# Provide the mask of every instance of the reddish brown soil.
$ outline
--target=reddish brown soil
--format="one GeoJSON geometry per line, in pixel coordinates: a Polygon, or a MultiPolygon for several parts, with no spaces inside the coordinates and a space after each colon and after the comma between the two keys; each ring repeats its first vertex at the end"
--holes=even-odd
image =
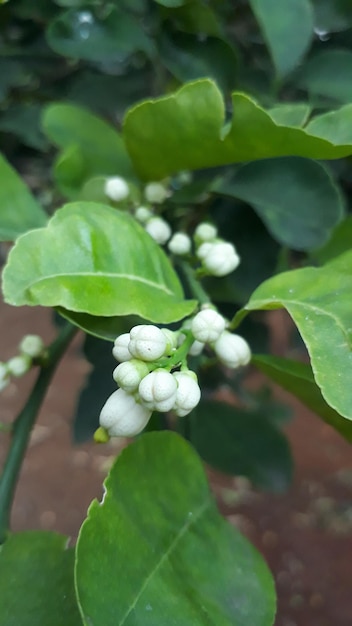
{"type": "MultiPolygon", "coordinates": [[[[281,398],[286,398],[296,410],[296,417],[287,428],[296,463],[295,481],[287,494],[280,496],[256,493],[243,479],[232,480],[211,472],[210,479],[221,509],[229,520],[243,531],[265,556],[275,576],[279,600],[278,614],[275,626],[352,626],[352,474],[351,447],[337,434],[288,396],[279,391],[281,398]]],[[[32,436],[30,448],[24,465],[14,504],[12,522],[14,530],[33,529],[52,529],[75,537],[91,500],[101,494],[101,484],[107,468],[118,449],[117,443],[99,447],[91,444],[74,447],[71,442],[70,421],[74,410],[76,390],[82,382],[88,366],[77,357],[78,337],[60,366],[32,436]]],[[[14,309],[1,305],[1,336],[0,361],[12,356],[21,337],[26,333],[40,333],[48,341],[55,335],[47,313],[36,309],[14,309]]],[[[2,393],[0,422],[10,422],[24,402],[31,385],[31,374],[12,385],[2,393]]],[[[0,433],[0,463],[5,455],[7,435],[0,433]]]]}

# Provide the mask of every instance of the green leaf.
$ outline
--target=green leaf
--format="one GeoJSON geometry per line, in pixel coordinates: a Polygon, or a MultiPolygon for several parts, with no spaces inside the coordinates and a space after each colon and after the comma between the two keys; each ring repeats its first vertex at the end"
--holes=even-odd
{"type": "Polygon", "coordinates": [[[78,626],[82,623],[75,598],[73,569],[74,565],[74,549],[67,549],[67,538],[50,532],[37,532],[29,531],[11,535],[1,547],[0,556],[0,586],[1,592],[0,615],[0,623],[4,626],[37,626],[41,625],[52,626],[78,626]]]}
{"type": "Polygon", "coordinates": [[[336,226],[328,242],[317,250],[312,251],[311,255],[313,259],[318,261],[319,264],[322,264],[334,259],[334,258],[351,249],[352,235],[352,216],[350,215],[336,226]]]}
{"type": "Polygon", "coordinates": [[[220,15],[213,10],[210,6],[203,4],[203,0],[191,0],[169,13],[168,16],[172,20],[175,25],[176,30],[196,34],[205,34],[209,36],[222,37],[224,33],[220,21],[220,15]]]}
{"type": "Polygon", "coordinates": [[[28,233],[20,238],[11,252],[3,277],[3,290],[6,301],[14,306],[27,305],[57,306],[70,310],[98,316],[110,316],[136,314],[155,322],[167,323],[178,320],[191,313],[195,306],[195,301],[184,301],[181,285],[165,253],[132,217],[105,205],[86,202],[78,202],[65,206],[54,215],[46,228],[28,233]]]}
{"type": "Polygon", "coordinates": [[[249,3],[259,24],[271,54],[277,74],[281,77],[292,71],[299,63],[310,45],[313,35],[313,12],[309,0],[285,0],[285,2],[277,2],[277,0],[250,0],[249,3]]]}
{"type": "Polygon", "coordinates": [[[34,198],[27,187],[14,169],[10,165],[0,153],[0,177],[1,181],[0,190],[0,240],[5,241],[13,241],[21,234],[33,229],[43,226],[47,220],[46,214],[34,198]]]}
{"type": "Polygon", "coordinates": [[[161,179],[175,172],[186,169],[193,170],[242,162],[285,156],[297,156],[318,159],[334,159],[352,154],[352,105],[347,105],[334,113],[318,116],[304,129],[279,124],[250,97],[242,93],[234,93],[232,97],[233,109],[233,120],[225,125],[225,106],[221,93],[214,83],[206,78],[184,86],[174,94],[154,100],[149,100],[137,105],[127,113],[124,124],[124,134],[126,145],[135,166],[141,177],[147,179],[161,179]]]}
{"type": "Polygon", "coordinates": [[[237,170],[230,180],[223,179],[212,187],[214,191],[240,199],[250,204],[263,221],[274,238],[284,245],[299,250],[305,250],[317,247],[327,241],[334,226],[343,218],[344,206],[341,194],[327,170],[320,164],[311,160],[290,157],[279,159],[272,159],[250,163],[237,170]]]}
{"type": "Polygon", "coordinates": [[[311,107],[305,103],[281,103],[268,110],[271,117],[277,125],[296,127],[300,127],[304,126],[311,112],[311,107]]]}
{"type": "Polygon", "coordinates": [[[0,130],[11,133],[17,136],[24,144],[39,150],[45,150],[49,147],[40,127],[40,119],[42,112],[42,107],[37,103],[25,104],[12,104],[7,110],[2,113],[0,120],[0,130]]]}
{"type": "Polygon", "coordinates": [[[139,21],[121,9],[114,7],[103,18],[99,19],[96,12],[86,8],[81,10],[71,9],[61,14],[51,22],[47,31],[47,40],[50,47],[60,55],[102,63],[124,63],[133,52],[142,51],[151,56],[154,51],[153,41],[148,38],[139,21]]]}
{"type": "Polygon", "coordinates": [[[187,3],[189,1],[187,0],[156,0],[154,1],[161,5],[170,8],[179,7],[187,3]]]}
{"type": "Polygon", "coordinates": [[[352,24],[352,13],[350,0],[311,0],[313,5],[315,21],[315,26],[321,33],[322,37],[331,32],[336,32],[346,30],[350,28],[352,24]]]}
{"type": "Polygon", "coordinates": [[[87,179],[99,175],[120,175],[130,179],[133,175],[132,165],[122,139],[117,131],[103,120],[81,107],[68,104],[51,104],[46,108],[43,118],[43,128],[49,139],[63,151],[56,164],[56,175],[61,185],[66,189],[73,191],[80,188],[87,179]]]}
{"type": "Polygon", "coordinates": [[[276,492],[282,492],[287,489],[292,479],[293,465],[289,445],[286,438],[266,416],[257,411],[252,411],[232,406],[226,403],[213,401],[202,401],[195,411],[190,415],[189,439],[205,462],[217,469],[231,475],[239,475],[246,476],[258,487],[276,492]]]}
{"type": "Polygon", "coordinates": [[[76,588],[83,617],[93,626],[130,626],[138,624],[145,626],[164,626],[171,623],[177,626],[203,626],[210,623],[219,626],[271,626],[274,619],[274,588],[270,574],[260,555],[244,538],[219,515],[207,485],[205,474],[199,459],[189,445],[174,432],[152,432],[144,435],[121,453],[105,482],[106,492],[102,503],[93,502],[80,532],[77,545],[76,588]]]}
{"type": "Polygon", "coordinates": [[[224,41],[215,37],[207,37],[204,41],[200,41],[198,35],[192,35],[182,33],[164,34],[161,39],[160,44],[160,51],[161,61],[174,76],[179,80],[184,82],[201,77],[208,76],[216,81],[224,91],[229,91],[234,87],[236,80],[236,76],[237,58],[232,48],[224,41]]]}
{"type": "Polygon", "coordinates": [[[318,386],[315,381],[310,365],[284,358],[266,355],[254,355],[251,362],[276,383],[294,395],[306,406],[320,417],[337,431],[350,442],[352,442],[352,423],[348,421],[331,408],[325,401],[318,386]]]}
{"type": "Polygon", "coordinates": [[[307,90],[310,95],[319,95],[334,99],[344,103],[352,102],[352,86],[351,77],[352,51],[344,49],[330,49],[319,52],[306,62],[297,76],[296,81],[299,87],[307,90]]]}
{"type": "Polygon", "coordinates": [[[352,419],[352,389],[350,375],[352,360],[352,334],[351,311],[352,275],[352,252],[349,251],[321,268],[305,268],[282,273],[263,283],[252,295],[246,307],[237,313],[233,322],[234,328],[248,311],[260,309],[264,310],[285,308],[296,324],[310,355],[314,376],[326,402],[340,414],[348,419],[352,419]]]}

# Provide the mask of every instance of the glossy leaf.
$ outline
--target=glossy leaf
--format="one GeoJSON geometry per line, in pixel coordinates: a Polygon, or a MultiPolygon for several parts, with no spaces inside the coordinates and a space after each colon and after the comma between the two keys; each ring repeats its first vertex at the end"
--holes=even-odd
{"type": "Polygon", "coordinates": [[[296,127],[300,127],[304,126],[311,112],[311,107],[305,103],[281,103],[268,110],[271,117],[277,125],[296,127]]]}
{"type": "Polygon", "coordinates": [[[187,0],[155,0],[157,3],[166,7],[172,8],[177,7],[179,7],[187,3],[189,1],[187,0]]]}
{"type": "Polygon", "coordinates": [[[352,253],[350,250],[321,268],[305,268],[282,273],[263,283],[252,295],[245,308],[238,312],[234,319],[233,326],[237,325],[245,314],[252,310],[285,308],[296,324],[310,355],[314,376],[326,402],[340,414],[348,419],[352,419],[352,387],[350,383],[350,374],[352,363],[352,335],[351,312],[352,277],[352,253]]]}
{"type": "Polygon", "coordinates": [[[115,7],[108,12],[104,18],[99,19],[96,12],[86,7],[80,11],[73,8],[61,14],[51,22],[47,31],[47,41],[51,48],[56,52],[65,56],[96,62],[124,63],[129,55],[136,51],[143,51],[150,55],[154,52],[152,42],[145,33],[139,21],[124,11],[115,7]]]}
{"type": "Polygon", "coordinates": [[[306,62],[299,73],[296,80],[298,85],[302,88],[306,89],[310,94],[324,96],[345,103],[352,102],[352,83],[351,79],[352,51],[344,49],[330,49],[319,52],[306,62]]]}
{"type": "Polygon", "coordinates": [[[80,188],[85,180],[97,175],[118,175],[130,178],[133,174],[132,166],[123,141],[116,129],[98,117],[78,106],[69,104],[51,104],[46,108],[43,118],[43,128],[49,139],[63,151],[56,164],[56,175],[60,183],[67,189],[73,191],[80,188]]]}
{"type": "Polygon", "coordinates": [[[283,76],[293,70],[299,63],[310,45],[313,35],[313,13],[309,0],[285,0],[285,2],[278,2],[274,0],[249,0],[250,5],[260,26],[269,49],[278,75],[283,76]]]}
{"type": "Polygon", "coordinates": [[[11,535],[1,547],[0,556],[0,587],[1,591],[0,614],[0,623],[4,626],[37,626],[41,624],[48,626],[79,626],[82,622],[75,597],[74,584],[74,550],[67,548],[67,537],[48,532],[37,532],[29,531],[11,535]]]}
{"type": "Polygon", "coordinates": [[[13,241],[20,235],[28,231],[42,226],[46,223],[47,217],[44,211],[36,201],[25,184],[14,169],[10,165],[4,157],[0,154],[0,177],[1,181],[0,190],[0,240],[5,241],[13,241]]]}
{"type": "Polygon", "coordinates": [[[341,194],[326,169],[321,165],[311,160],[296,158],[295,157],[252,162],[243,166],[230,178],[214,185],[215,191],[240,199],[250,204],[263,221],[274,238],[282,244],[294,249],[305,250],[321,245],[327,241],[333,228],[343,218],[344,208],[341,194]]]}
{"type": "Polygon", "coordinates": [[[224,33],[219,17],[219,14],[208,5],[204,4],[202,0],[192,0],[183,4],[183,6],[176,8],[169,15],[169,17],[180,31],[188,33],[198,34],[201,33],[209,36],[222,37],[224,33]]]}
{"type": "Polygon", "coordinates": [[[161,249],[136,221],[128,215],[102,204],[81,202],[67,205],[57,212],[50,221],[47,228],[28,233],[19,239],[10,254],[8,264],[4,271],[3,288],[6,301],[14,306],[27,305],[57,306],[70,310],[98,316],[111,316],[135,313],[151,321],[167,323],[181,319],[194,309],[195,301],[184,301],[181,285],[167,257],[161,249]]]}
{"type": "Polygon", "coordinates": [[[333,159],[352,154],[352,105],[348,105],[331,114],[318,116],[304,129],[279,124],[250,97],[242,93],[234,93],[232,97],[233,109],[233,120],[225,125],[225,105],[220,91],[212,81],[204,79],[186,85],[172,95],[138,104],[127,113],[124,125],[124,135],[127,148],[141,177],[148,179],[159,179],[183,169],[193,170],[241,162],[285,156],[298,156],[316,159],[333,159]]]}
{"type": "Polygon", "coordinates": [[[308,364],[280,357],[265,355],[254,355],[252,359],[252,363],[272,380],[294,395],[306,406],[330,425],[349,441],[352,442],[352,423],[344,418],[335,411],[327,404],[322,395],[320,390],[315,381],[310,365],[308,364]]]}
{"type": "Polygon", "coordinates": [[[164,626],[168,623],[178,626],[202,626],[206,623],[221,626],[271,626],[274,619],[274,591],[271,576],[261,557],[245,539],[218,514],[208,488],[202,464],[190,446],[174,432],[153,432],[144,435],[121,453],[105,482],[106,492],[102,503],[92,502],[88,516],[81,529],[77,545],[76,588],[81,609],[85,620],[95,626],[131,626],[139,623],[145,626],[164,626]]]}
{"type": "Polygon", "coordinates": [[[287,489],[292,479],[293,465],[289,445],[285,437],[269,419],[258,411],[251,411],[232,406],[226,403],[213,401],[202,401],[190,417],[190,424],[188,429],[190,441],[206,463],[219,470],[228,474],[246,476],[258,487],[276,492],[282,492],[287,489]]]}

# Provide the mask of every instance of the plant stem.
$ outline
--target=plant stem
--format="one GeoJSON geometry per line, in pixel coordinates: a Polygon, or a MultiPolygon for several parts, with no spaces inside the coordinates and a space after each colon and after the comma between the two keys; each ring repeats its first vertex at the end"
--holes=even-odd
{"type": "Polygon", "coordinates": [[[39,374],[30,396],[26,404],[15,420],[12,431],[12,438],[0,481],[0,545],[5,541],[9,528],[11,507],[19,475],[31,432],[33,426],[51,380],[57,366],[62,356],[77,330],[78,329],[70,324],[66,324],[56,339],[48,349],[48,353],[45,365],[41,366],[39,374]]]}
{"type": "Polygon", "coordinates": [[[210,302],[210,299],[208,295],[197,278],[194,270],[188,263],[183,261],[179,261],[178,265],[186,280],[189,288],[193,296],[198,300],[200,304],[206,304],[210,302]]]}

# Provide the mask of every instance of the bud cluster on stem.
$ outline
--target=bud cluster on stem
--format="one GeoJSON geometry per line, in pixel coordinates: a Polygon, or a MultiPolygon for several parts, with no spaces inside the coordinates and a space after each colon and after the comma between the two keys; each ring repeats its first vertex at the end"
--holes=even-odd
{"type": "Polygon", "coordinates": [[[11,358],[6,362],[0,362],[0,391],[6,388],[10,381],[11,376],[18,378],[22,376],[28,372],[34,362],[44,356],[45,348],[43,341],[38,335],[27,335],[22,338],[19,347],[19,354],[11,358]]]}

